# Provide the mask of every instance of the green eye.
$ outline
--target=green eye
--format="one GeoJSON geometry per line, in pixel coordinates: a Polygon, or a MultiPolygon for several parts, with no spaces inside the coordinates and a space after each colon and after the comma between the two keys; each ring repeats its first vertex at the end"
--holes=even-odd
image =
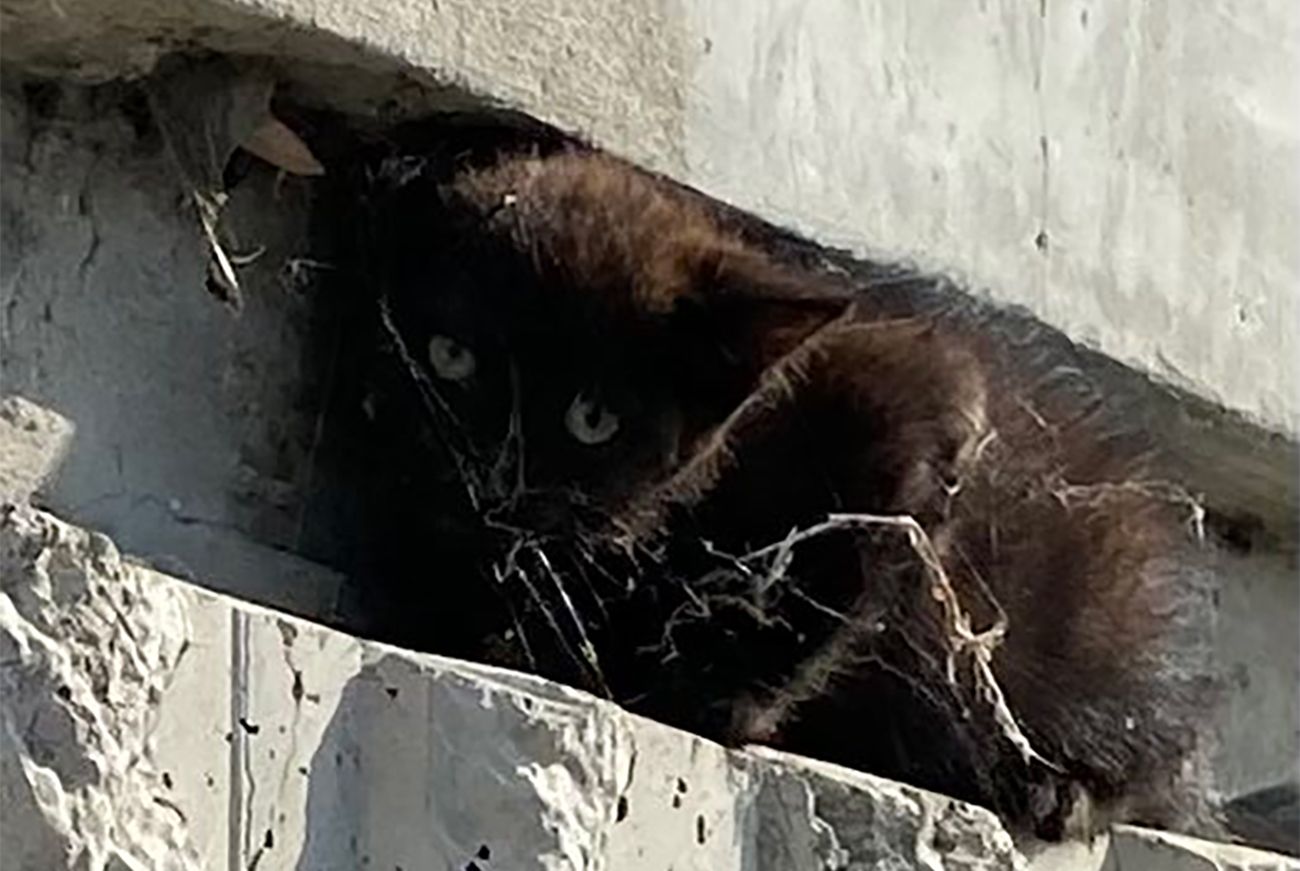
{"type": "Polygon", "coordinates": [[[595,400],[589,399],[580,393],[574,397],[565,415],[565,424],[568,431],[576,440],[585,445],[595,445],[610,441],[618,431],[620,422],[618,416],[595,400]]]}
{"type": "Polygon", "coordinates": [[[476,367],[476,360],[472,352],[449,337],[436,335],[428,340],[428,360],[435,374],[440,378],[448,381],[457,382],[463,381],[474,374],[476,367]]]}

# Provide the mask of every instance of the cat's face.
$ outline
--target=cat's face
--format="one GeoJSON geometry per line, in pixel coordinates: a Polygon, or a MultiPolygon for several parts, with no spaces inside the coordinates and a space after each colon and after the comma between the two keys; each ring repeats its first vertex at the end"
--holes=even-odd
{"type": "Polygon", "coordinates": [[[670,477],[749,392],[766,366],[843,308],[844,299],[798,281],[718,228],[697,202],[637,170],[599,156],[567,156],[507,161],[487,172],[462,174],[449,189],[410,195],[384,244],[387,260],[386,293],[409,360],[428,385],[444,437],[451,431],[482,512],[512,514],[522,526],[562,528],[578,508],[608,519],[670,477]]]}
{"type": "Polygon", "coordinates": [[[450,276],[426,292],[410,294],[400,303],[395,316],[411,357],[423,371],[464,436],[478,471],[486,512],[507,504],[529,516],[519,518],[529,524],[550,525],[564,522],[556,513],[578,506],[610,514],[640,490],[669,474],[678,461],[686,435],[679,365],[681,344],[655,330],[628,330],[545,294],[528,275],[519,274],[504,288],[493,274],[450,276]]]}

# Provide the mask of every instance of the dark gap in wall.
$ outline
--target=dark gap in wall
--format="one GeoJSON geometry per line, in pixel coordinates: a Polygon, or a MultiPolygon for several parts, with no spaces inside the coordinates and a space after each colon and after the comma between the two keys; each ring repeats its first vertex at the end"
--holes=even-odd
{"type": "MultiPolygon", "coordinates": [[[[586,144],[529,117],[496,110],[447,112],[386,127],[280,99],[275,111],[302,135],[329,171],[317,184],[312,214],[313,248],[330,268],[317,273],[313,292],[338,310],[330,318],[335,335],[321,339],[316,364],[332,385],[297,553],[344,572],[349,579],[342,618],[348,628],[409,646],[463,654],[462,620],[445,629],[428,627],[421,616],[400,608],[402,628],[391,627],[391,608],[382,604],[382,589],[428,586],[440,612],[465,612],[453,599],[466,584],[463,562],[417,530],[430,509],[424,487],[413,482],[432,473],[402,466],[395,458],[425,454],[430,446],[401,443],[412,436],[376,431],[367,378],[401,379],[404,375],[385,370],[384,341],[365,261],[365,229],[375,225],[367,177],[384,157],[437,164],[445,177],[453,166],[487,162],[502,151],[586,148],[586,144]]],[[[946,278],[903,263],[874,262],[818,245],[794,233],[719,202],[709,201],[722,222],[783,260],[812,271],[837,274],[870,294],[880,308],[900,316],[922,315],[977,324],[1004,345],[1024,372],[1047,378],[1059,372],[1078,379],[1080,390],[1103,394],[1117,417],[1158,438],[1191,406],[1207,419],[1225,419],[1203,401],[1151,380],[1074,342],[1023,310],[993,305],[946,278]]],[[[1268,522],[1234,507],[1209,513],[1209,529],[1230,548],[1287,545],[1268,522]]],[[[233,183],[257,161],[239,152],[227,169],[233,183]]],[[[1171,477],[1186,477],[1176,455],[1165,465],[1171,477]]]]}
{"type": "MultiPolygon", "coordinates": [[[[404,503],[402,479],[415,473],[393,471],[400,448],[377,439],[366,415],[367,389],[362,381],[375,366],[380,336],[358,230],[371,224],[363,166],[374,166],[382,155],[416,157],[446,166],[489,159],[499,150],[583,147],[583,143],[529,117],[499,110],[445,112],[394,124],[381,118],[349,116],[295,101],[291,86],[274,103],[275,112],[304,138],[329,170],[325,178],[303,185],[310,212],[310,259],[320,265],[282,282],[301,298],[281,312],[268,311],[265,318],[291,317],[304,342],[296,404],[318,432],[291,432],[278,454],[260,462],[309,487],[291,513],[248,500],[244,532],[257,539],[346,573],[349,591],[365,598],[404,572],[412,577],[402,583],[458,584],[454,556],[421,550],[403,557],[379,556],[411,519],[430,507],[413,497],[404,503]],[[316,415],[313,404],[327,402],[324,416],[316,415]]],[[[721,220],[782,259],[811,270],[838,274],[869,292],[880,307],[900,315],[923,314],[978,323],[1003,343],[1027,371],[1087,373],[1081,388],[1102,391],[1121,416],[1169,443],[1192,429],[1206,433],[1206,448],[1185,461],[1177,444],[1167,465],[1171,478],[1215,474],[1197,456],[1244,457],[1257,477],[1279,479],[1273,470],[1293,460],[1272,438],[1193,397],[1148,379],[1075,343],[1022,310],[994,306],[946,278],[900,264],[874,262],[824,247],[723,203],[711,202],[721,220]]],[[[141,87],[123,83],[82,90],[44,81],[26,81],[19,86],[36,124],[61,116],[90,118],[110,109],[119,110],[135,134],[135,150],[156,153],[162,146],[141,87]]],[[[1288,514],[1295,502],[1285,493],[1280,506],[1235,499],[1220,507],[1219,477],[1200,488],[1211,505],[1209,528],[1229,549],[1294,549],[1288,514]]],[[[224,170],[233,201],[258,184],[274,193],[280,183],[263,163],[239,150],[224,170]]],[[[415,630],[392,639],[423,647],[415,630]]],[[[349,628],[361,630],[356,608],[348,607],[349,628]]],[[[228,317],[213,305],[213,318],[228,317]]]]}

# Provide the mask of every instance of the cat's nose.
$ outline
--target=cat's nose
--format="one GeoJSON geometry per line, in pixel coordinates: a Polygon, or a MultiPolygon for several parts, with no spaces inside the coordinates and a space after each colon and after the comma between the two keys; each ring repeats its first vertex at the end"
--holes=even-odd
{"type": "Polygon", "coordinates": [[[573,506],[562,493],[542,491],[517,495],[490,512],[491,519],[501,525],[544,535],[562,534],[572,529],[574,522],[573,506]]]}

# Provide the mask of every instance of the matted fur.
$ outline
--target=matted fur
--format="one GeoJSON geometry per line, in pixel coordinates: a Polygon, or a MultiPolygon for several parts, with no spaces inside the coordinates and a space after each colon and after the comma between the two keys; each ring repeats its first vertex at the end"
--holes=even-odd
{"type": "Polygon", "coordinates": [[[775,258],[721,220],[705,199],[605,155],[561,148],[544,155],[501,155],[460,171],[436,162],[378,194],[377,268],[394,358],[417,402],[389,383],[387,419],[451,472],[429,485],[428,512],[460,518],[426,526],[463,532],[465,562],[503,599],[479,644],[458,649],[591,688],[634,709],[722,740],[763,742],[899,778],[992,806],[1014,823],[1057,836],[1083,793],[1128,820],[1205,830],[1205,785],[1188,781],[1205,681],[1178,664],[1172,638],[1197,554],[1186,525],[1193,505],[1149,477],[1143,440],[1115,434],[1103,410],[1051,381],[1026,380],[1009,349],[980,331],[935,316],[902,317],[868,289],[775,258]],[[992,668],[1011,712],[1043,763],[1017,749],[958,655],[915,549],[893,528],[841,531],[801,543],[778,570],[745,557],[837,512],[909,516],[921,524],[975,626],[1007,625],[992,668]],[[606,446],[579,445],[563,430],[566,403],[586,391],[621,411],[619,432],[606,446]],[[473,353],[478,369],[462,382],[441,384],[423,354],[432,337],[451,337],[473,353]],[[469,486],[471,504],[449,505],[447,478],[469,486]]]}

